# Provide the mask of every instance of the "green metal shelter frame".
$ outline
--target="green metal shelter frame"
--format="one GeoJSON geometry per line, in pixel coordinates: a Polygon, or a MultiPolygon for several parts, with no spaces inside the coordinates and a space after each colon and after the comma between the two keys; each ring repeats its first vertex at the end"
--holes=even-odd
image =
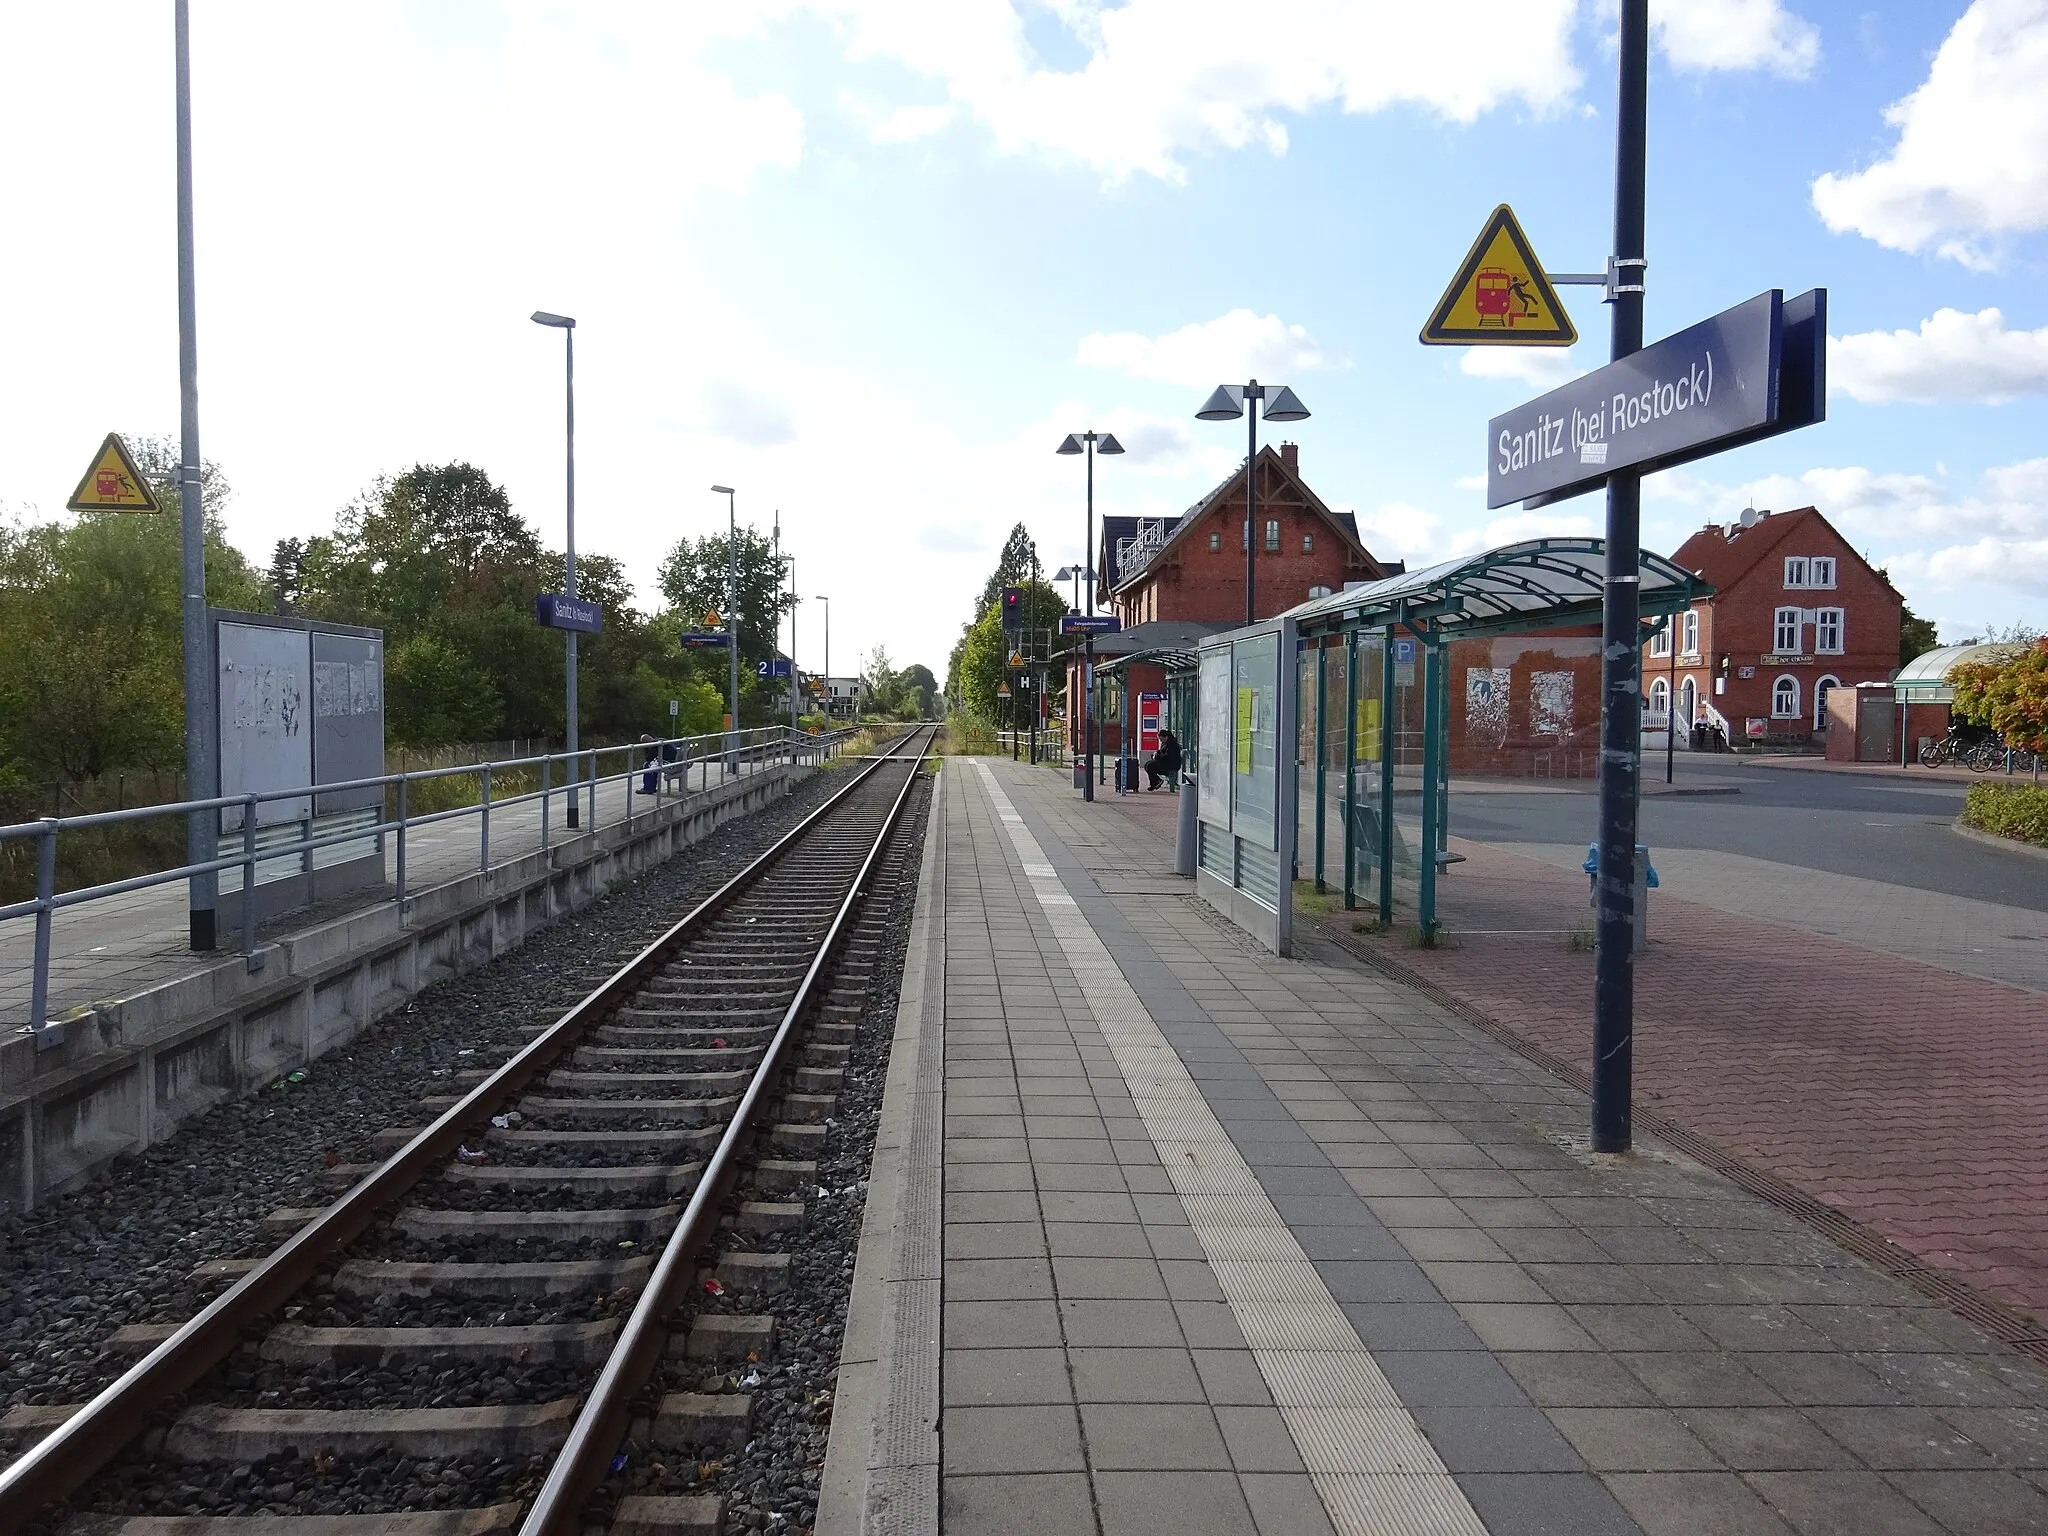
{"type": "MultiPolygon", "coordinates": [[[[1420,933],[1426,942],[1437,933],[1436,887],[1440,869],[1461,857],[1448,853],[1449,641],[1600,624],[1605,576],[1605,544],[1599,538],[1547,538],[1524,541],[1312,599],[1290,611],[1301,637],[1296,672],[1298,693],[1305,687],[1306,657],[1312,655],[1315,698],[1315,883],[1324,891],[1328,771],[1333,747],[1330,668],[1333,656],[1343,663],[1343,905],[1358,908],[1360,854],[1368,855],[1373,889],[1365,894],[1384,926],[1394,922],[1397,833],[1394,814],[1396,749],[1401,745],[1397,687],[1410,687],[1419,661],[1422,693],[1421,847],[1427,854],[1416,859],[1416,906],[1420,933]],[[1397,662],[1398,642],[1409,640],[1416,661],[1397,662]],[[1378,662],[1377,677],[1361,678],[1369,662],[1378,662]],[[1369,803],[1360,804],[1363,769],[1369,803]],[[1410,679],[1396,682],[1404,666],[1410,679]]],[[[1713,589],[1703,579],[1661,556],[1644,552],[1637,570],[1644,640],[1713,589]]]]}

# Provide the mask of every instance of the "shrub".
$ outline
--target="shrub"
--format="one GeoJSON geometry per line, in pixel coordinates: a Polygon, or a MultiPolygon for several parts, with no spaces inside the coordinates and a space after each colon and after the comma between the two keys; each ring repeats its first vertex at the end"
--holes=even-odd
{"type": "Polygon", "coordinates": [[[1962,819],[1965,823],[1981,830],[2048,848],[2048,785],[1975,784],[1970,787],[1962,819]]]}

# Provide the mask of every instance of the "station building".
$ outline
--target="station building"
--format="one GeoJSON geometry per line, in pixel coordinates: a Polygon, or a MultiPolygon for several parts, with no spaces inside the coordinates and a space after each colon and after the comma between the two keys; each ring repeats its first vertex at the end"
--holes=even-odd
{"type": "Polygon", "coordinates": [[[1646,721],[1661,718],[1672,700],[1681,734],[1697,724],[1718,730],[1730,741],[1809,747],[1826,736],[1829,692],[1889,680],[1897,668],[1903,600],[1886,575],[1863,558],[1816,508],[1806,507],[1775,514],[1751,509],[1727,524],[1710,524],[1694,534],[1671,556],[1675,563],[1703,579],[1712,591],[1675,616],[1669,629],[1651,639],[1644,660],[1646,721]]]}
{"type": "MultiPolygon", "coordinates": [[[[1166,639],[1180,645],[1192,634],[1242,625],[1245,613],[1246,469],[1242,466],[1176,518],[1102,517],[1095,585],[1121,623],[1121,633],[1096,641],[1098,659],[1141,651],[1166,639]]],[[[1401,572],[1401,563],[1378,561],[1361,543],[1354,514],[1332,511],[1301,477],[1296,443],[1260,449],[1255,467],[1256,613],[1270,618],[1311,598],[1401,572]]],[[[1121,751],[1123,698],[1158,699],[1165,691],[1165,674],[1160,667],[1139,662],[1115,688],[1100,689],[1098,749],[1107,757],[1121,751]]],[[[1068,654],[1067,698],[1083,698],[1080,651],[1068,654]]],[[[1069,708],[1069,749],[1084,752],[1082,711],[1069,708]]]]}

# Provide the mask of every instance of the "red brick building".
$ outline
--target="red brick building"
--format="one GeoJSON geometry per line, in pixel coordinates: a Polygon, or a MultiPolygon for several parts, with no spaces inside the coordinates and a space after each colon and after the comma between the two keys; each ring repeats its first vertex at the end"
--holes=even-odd
{"type": "MultiPolygon", "coordinates": [[[[1157,519],[1103,516],[1097,560],[1097,589],[1126,632],[1153,622],[1184,621],[1242,624],[1245,611],[1245,467],[1240,467],[1180,516],[1157,519]]],[[[1262,620],[1350,583],[1376,580],[1403,569],[1377,561],[1360,542],[1354,514],[1333,512],[1300,477],[1297,444],[1261,448],[1257,458],[1255,523],[1260,541],[1256,562],[1255,612],[1262,620]]],[[[1156,667],[1138,666],[1130,682],[1133,693],[1164,692],[1164,674],[1156,667]]],[[[1119,724],[1111,719],[1102,726],[1101,750],[1112,756],[1119,750],[1119,724]]],[[[1068,699],[1082,698],[1078,651],[1069,665],[1068,699]]],[[[1069,711],[1071,748],[1081,751],[1079,709],[1069,711]]]]}
{"type": "MultiPolygon", "coordinates": [[[[1179,517],[1159,519],[1104,517],[1098,560],[1098,588],[1126,628],[1154,620],[1244,620],[1245,531],[1243,466],[1179,517]]],[[[1259,451],[1256,515],[1260,540],[1256,563],[1256,615],[1264,619],[1351,582],[1375,580],[1390,573],[1362,546],[1353,514],[1332,512],[1300,477],[1297,444],[1287,443],[1259,451]]]]}
{"type": "Polygon", "coordinates": [[[1672,628],[1651,642],[1644,658],[1646,724],[1663,717],[1667,698],[1675,697],[1680,731],[1697,722],[1719,723],[1733,742],[1763,740],[1809,745],[1827,729],[1826,695],[1833,687],[1888,680],[1897,665],[1903,600],[1884,574],[1870,565],[1815,508],[1776,513],[1748,511],[1728,525],[1711,524],[1690,537],[1671,558],[1709,581],[1716,593],[1675,618],[1672,628]]]}

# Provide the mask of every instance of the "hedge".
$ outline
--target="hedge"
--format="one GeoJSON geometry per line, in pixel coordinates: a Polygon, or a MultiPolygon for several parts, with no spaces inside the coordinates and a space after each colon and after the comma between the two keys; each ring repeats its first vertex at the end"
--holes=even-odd
{"type": "Polygon", "coordinates": [[[1975,784],[1969,790],[1962,818],[1965,823],[1981,830],[2048,848],[2048,785],[1975,784]]]}

